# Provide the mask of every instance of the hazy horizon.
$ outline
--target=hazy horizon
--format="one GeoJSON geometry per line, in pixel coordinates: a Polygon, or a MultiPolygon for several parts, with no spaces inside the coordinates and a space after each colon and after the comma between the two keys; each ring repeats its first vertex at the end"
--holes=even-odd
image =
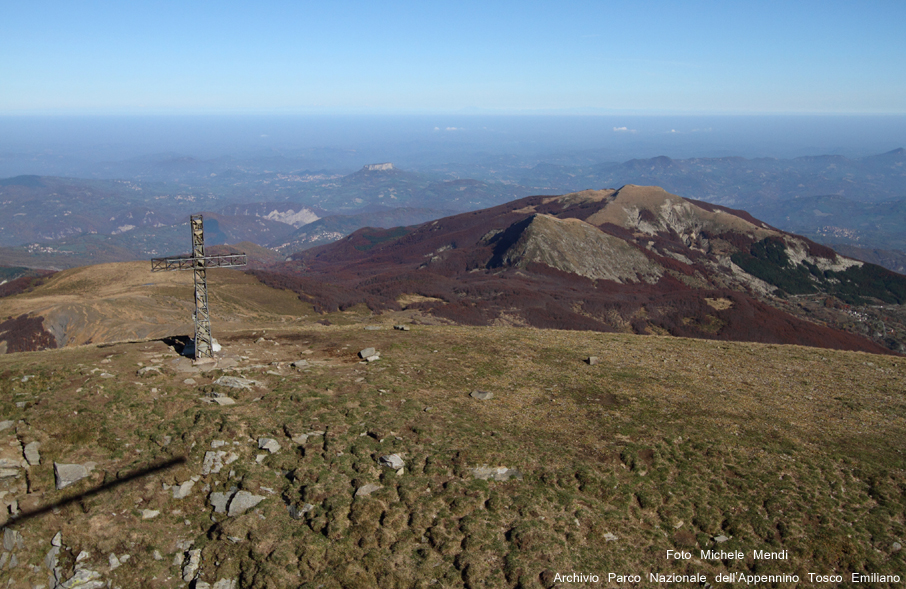
{"type": "Polygon", "coordinates": [[[682,159],[694,157],[771,157],[785,159],[803,156],[834,155],[865,157],[905,146],[906,116],[799,115],[717,116],[621,115],[501,116],[462,114],[418,114],[414,115],[279,116],[268,115],[24,116],[0,116],[0,173],[4,176],[23,174],[54,175],[92,167],[96,164],[167,154],[206,159],[226,158],[301,157],[316,150],[330,162],[332,150],[338,152],[333,168],[347,169],[378,161],[391,161],[402,167],[417,169],[445,163],[468,163],[480,157],[517,156],[527,163],[594,163],[660,156],[682,159]]]}

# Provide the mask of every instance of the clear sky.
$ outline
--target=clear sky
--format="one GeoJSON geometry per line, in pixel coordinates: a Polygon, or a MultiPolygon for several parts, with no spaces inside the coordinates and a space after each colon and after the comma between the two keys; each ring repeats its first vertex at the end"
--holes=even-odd
{"type": "Polygon", "coordinates": [[[5,2],[0,19],[0,113],[101,113],[296,112],[455,112],[461,110],[668,113],[906,113],[906,3],[901,0],[839,2],[727,0],[716,2],[501,1],[321,2],[281,1],[235,2],[52,1],[5,2]]]}

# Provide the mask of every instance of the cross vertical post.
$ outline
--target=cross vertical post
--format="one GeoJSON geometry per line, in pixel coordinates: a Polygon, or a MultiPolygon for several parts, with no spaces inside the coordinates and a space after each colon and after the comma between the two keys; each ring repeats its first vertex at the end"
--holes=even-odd
{"type": "Polygon", "coordinates": [[[190,257],[152,258],[152,271],[193,270],[195,303],[194,322],[195,333],[194,342],[194,356],[196,361],[213,359],[213,342],[208,304],[206,277],[206,269],[210,267],[238,267],[247,265],[247,254],[236,254],[212,256],[206,256],[204,248],[203,215],[190,215],[190,225],[192,244],[192,253],[190,257]]]}
{"type": "Polygon", "coordinates": [[[190,216],[190,221],[192,240],[192,255],[196,262],[193,269],[194,277],[195,311],[195,359],[213,358],[212,338],[207,296],[206,269],[204,247],[203,218],[201,214],[190,216]]]}

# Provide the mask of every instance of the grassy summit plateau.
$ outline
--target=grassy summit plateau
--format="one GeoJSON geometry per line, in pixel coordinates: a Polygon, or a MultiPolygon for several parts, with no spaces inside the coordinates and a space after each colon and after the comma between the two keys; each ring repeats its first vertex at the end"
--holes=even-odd
{"type": "Polygon", "coordinates": [[[294,327],[216,334],[225,349],[215,369],[199,373],[160,339],[0,356],[0,419],[13,422],[0,432],[4,473],[0,487],[13,549],[0,551],[0,578],[16,588],[47,584],[53,535],[62,532],[56,567],[62,581],[79,574],[119,587],[227,587],[271,588],[286,587],[554,587],[556,574],[597,574],[605,588],[608,573],[640,574],[646,587],[649,572],[704,573],[712,585],[718,572],[799,574],[863,572],[906,575],[903,551],[897,548],[906,538],[906,398],[906,364],[902,358],[803,347],[509,327],[412,326],[410,331],[297,323],[294,327]],[[212,494],[233,490],[264,498],[241,514],[214,513],[212,494]],[[88,476],[61,490],[55,489],[54,464],[95,464],[88,476]],[[522,474],[505,481],[476,479],[474,467],[511,468],[522,474]],[[699,550],[744,551],[743,560],[700,560],[699,550]],[[21,448],[39,441],[40,464],[24,466],[21,448]],[[789,560],[755,561],[752,550],[788,551],[789,560]],[[213,383],[225,375],[255,380],[248,390],[213,383]],[[225,464],[219,472],[205,471],[205,453],[220,451],[225,464]],[[391,453],[405,461],[399,473],[378,463],[391,453]],[[374,346],[381,359],[362,364],[356,352],[374,346]],[[667,560],[667,549],[692,551],[691,560],[667,560]],[[280,450],[259,449],[259,438],[275,439],[280,450]],[[488,401],[469,397],[475,388],[494,393],[488,401]],[[213,395],[229,395],[234,405],[212,403],[213,395]]]}

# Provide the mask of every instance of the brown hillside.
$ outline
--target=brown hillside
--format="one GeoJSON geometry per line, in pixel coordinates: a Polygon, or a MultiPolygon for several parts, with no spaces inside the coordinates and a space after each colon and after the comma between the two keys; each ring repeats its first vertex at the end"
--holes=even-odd
{"type": "MultiPolygon", "coordinates": [[[[785,280],[787,275],[820,293],[822,272],[838,273],[863,266],[799,236],[783,233],[743,213],[687,200],[655,187],[626,186],[618,190],[588,191],[557,197],[529,197],[492,208],[448,217],[413,227],[390,229],[363,229],[338,242],[295,255],[295,261],[255,275],[269,285],[292,289],[322,312],[345,309],[364,303],[374,311],[400,309],[399,297],[418,296],[430,299],[413,306],[420,311],[463,324],[482,325],[511,323],[546,328],[583,329],[796,344],[885,353],[885,346],[837,328],[837,319],[805,320],[807,312],[785,302],[777,286],[738,267],[733,256],[781,249],[779,261],[758,262],[785,280]],[[727,300],[733,303],[715,309],[707,300],[727,300]]],[[[901,288],[898,279],[882,278],[901,288]]],[[[834,317],[846,320],[842,311],[834,317]]]]}

